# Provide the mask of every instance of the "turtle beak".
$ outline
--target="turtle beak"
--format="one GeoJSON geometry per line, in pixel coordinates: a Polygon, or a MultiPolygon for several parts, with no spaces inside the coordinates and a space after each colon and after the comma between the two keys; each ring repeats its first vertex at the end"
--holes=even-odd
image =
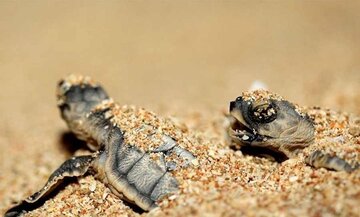
{"type": "Polygon", "coordinates": [[[253,132],[251,128],[246,122],[244,119],[241,109],[241,103],[243,103],[243,101],[235,100],[237,101],[231,101],[230,104],[229,111],[231,119],[231,124],[230,128],[235,131],[238,130],[245,130],[251,133],[253,132]]]}

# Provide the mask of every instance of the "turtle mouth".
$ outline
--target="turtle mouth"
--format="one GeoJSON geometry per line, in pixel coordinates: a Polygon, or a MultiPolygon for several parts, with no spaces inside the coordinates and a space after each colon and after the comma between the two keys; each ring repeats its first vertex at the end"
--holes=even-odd
{"type": "Polygon", "coordinates": [[[229,128],[229,134],[234,140],[244,142],[242,141],[247,140],[246,136],[251,136],[256,134],[256,130],[251,128],[244,120],[244,119],[240,111],[236,110],[232,110],[230,113],[229,118],[230,123],[229,128]]]}

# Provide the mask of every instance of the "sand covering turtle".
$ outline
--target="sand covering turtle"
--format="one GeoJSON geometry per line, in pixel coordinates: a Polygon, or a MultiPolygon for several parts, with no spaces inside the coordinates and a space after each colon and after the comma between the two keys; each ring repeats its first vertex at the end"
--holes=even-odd
{"type": "MultiPolygon", "coordinates": [[[[87,141],[89,148],[94,151],[91,155],[75,157],[65,162],[50,176],[49,181],[44,188],[22,202],[29,205],[46,195],[62,178],[69,176],[80,176],[89,171],[108,186],[115,194],[138,205],[146,210],[153,209],[158,202],[164,209],[173,207],[172,215],[177,210],[192,207],[202,200],[196,197],[201,194],[214,195],[207,198],[216,198],[229,201],[221,196],[220,191],[225,194],[235,188],[244,187],[241,183],[247,183],[251,186],[250,180],[253,173],[254,163],[247,159],[248,165],[240,160],[243,156],[239,153],[205,139],[203,135],[189,132],[197,129],[182,128],[173,123],[168,119],[159,118],[155,114],[144,109],[131,106],[119,106],[112,101],[100,86],[87,77],[79,76],[70,76],[59,84],[58,95],[59,105],[63,117],[67,122],[71,130],[81,139],[87,141]],[[175,193],[175,197],[161,197],[175,193]],[[201,167],[188,166],[192,164],[201,165],[201,167]],[[158,185],[161,191],[154,191],[158,185]],[[137,172],[131,173],[132,168],[137,172]],[[242,174],[246,177],[238,178],[242,174]],[[180,191],[181,195],[174,192],[180,191]]],[[[252,144],[265,145],[278,144],[278,151],[280,146],[289,143],[279,142],[282,138],[274,136],[264,139],[265,131],[260,131],[262,122],[275,123],[281,119],[281,113],[288,114],[304,124],[301,137],[296,144],[303,144],[300,149],[309,145],[313,139],[314,128],[308,117],[292,104],[284,101],[284,107],[277,102],[283,100],[277,96],[266,93],[268,99],[274,99],[273,104],[267,104],[261,96],[264,92],[258,92],[243,93],[248,108],[243,109],[240,100],[231,103],[231,113],[235,114],[230,130],[234,141],[238,144],[252,144]],[[246,109],[253,112],[252,120],[260,122],[246,130],[237,128],[240,124],[247,125],[239,117],[246,109]],[[256,102],[257,97],[262,99],[260,103],[256,102]],[[271,139],[275,142],[270,143],[271,139]]],[[[267,165],[266,161],[260,160],[259,166],[267,170],[276,170],[275,167],[267,165]]],[[[8,211],[8,216],[20,214],[23,210],[17,210],[22,204],[8,211]]],[[[310,110],[309,114],[314,117],[319,115],[317,110],[310,110]]],[[[283,151],[286,154],[298,153],[296,148],[292,152],[290,147],[290,152],[283,151]]],[[[329,156],[325,159],[338,159],[329,156]]],[[[250,113],[244,113],[244,118],[250,113]]],[[[273,130],[274,134],[279,130],[273,130]]]]}

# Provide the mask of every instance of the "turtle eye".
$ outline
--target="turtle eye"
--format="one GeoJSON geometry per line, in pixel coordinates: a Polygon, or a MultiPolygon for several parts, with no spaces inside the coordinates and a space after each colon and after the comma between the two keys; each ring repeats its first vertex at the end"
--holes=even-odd
{"type": "Polygon", "coordinates": [[[271,122],[276,119],[277,115],[277,111],[275,106],[273,103],[269,102],[260,102],[262,103],[257,103],[253,105],[251,110],[249,111],[250,113],[250,117],[254,122],[261,123],[267,123],[271,122]]]}

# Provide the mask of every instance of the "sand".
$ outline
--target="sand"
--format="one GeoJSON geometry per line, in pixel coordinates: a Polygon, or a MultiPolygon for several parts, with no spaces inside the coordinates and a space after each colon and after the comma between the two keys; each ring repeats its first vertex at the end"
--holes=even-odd
{"type": "Polygon", "coordinates": [[[307,2],[303,3],[239,2],[156,2],[150,5],[138,2],[57,2],[34,1],[30,2],[0,1],[0,80],[1,84],[0,101],[0,214],[14,202],[29,196],[43,185],[53,170],[72,155],[86,152],[83,145],[71,137],[56,108],[55,87],[59,79],[70,73],[87,74],[103,84],[113,98],[122,105],[134,105],[146,108],[160,116],[171,118],[179,127],[188,129],[189,136],[204,154],[198,159],[201,167],[189,173],[183,193],[162,201],[160,208],[147,213],[140,213],[116,197],[101,183],[88,176],[71,181],[42,206],[26,216],[187,216],[360,216],[360,172],[348,173],[315,169],[305,165],[302,156],[279,163],[263,158],[246,155],[228,148],[224,130],[224,122],[229,102],[248,89],[255,80],[265,83],[270,90],[293,102],[306,107],[305,111],[315,119],[317,133],[315,143],[304,150],[305,154],[318,149],[343,157],[353,164],[360,161],[359,117],[360,113],[360,72],[359,2],[307,2]]]}

